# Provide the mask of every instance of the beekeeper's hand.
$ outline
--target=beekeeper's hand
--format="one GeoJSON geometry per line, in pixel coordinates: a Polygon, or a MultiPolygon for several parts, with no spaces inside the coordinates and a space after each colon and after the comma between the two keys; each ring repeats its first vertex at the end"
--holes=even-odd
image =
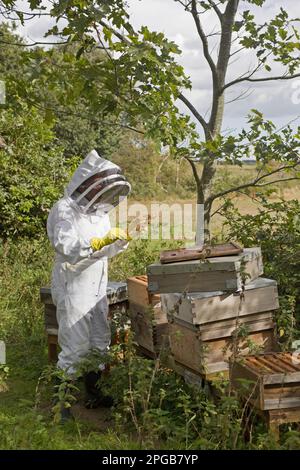
{"type": "Polygon", "coordinates": [[[113,243],[118,240],[120,240],[128,242],[130,239],[129,235],[123,230],[119,228],[112,228],[104,237],[100,238],[96,238],[96,237],[91,239],[91,246],[93,250],[94,251],[98,251],[102,249],[104,247],[113,243]]]}

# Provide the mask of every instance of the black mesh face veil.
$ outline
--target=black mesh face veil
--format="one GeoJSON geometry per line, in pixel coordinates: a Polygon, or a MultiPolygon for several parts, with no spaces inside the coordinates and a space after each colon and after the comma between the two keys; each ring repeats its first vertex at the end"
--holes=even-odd
{"type": "Polygon", "coordinates": [[[84,212],[94,212],[98,209],[102,208],[106,212],[118,205],[121,199],[127,196],[130,191],[130,184],[125,179],[118,167],[114,167],[95,174],[83,181],[77,189],[73,193],[71,197],[84,212]]]}

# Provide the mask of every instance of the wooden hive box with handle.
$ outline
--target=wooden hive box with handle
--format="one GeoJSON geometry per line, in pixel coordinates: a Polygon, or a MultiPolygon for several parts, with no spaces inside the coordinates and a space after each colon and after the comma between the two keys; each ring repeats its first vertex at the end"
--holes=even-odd
{"type": "Polygon", "coordinates": [[[259,322],[257,318],[254,323],[243,324],[231,323],[224,328],[224,324],[221,329],[215,328],[206,330],[190,324],[186,322],[176,320],[169,324],[169,332],[170,348],[175,362],[193,372],[199,374],[208,379],[213,375],[222,372],[227,374],[229,369],[229,361],[232,357],[236,349],[239,355],[247,355],[253,348],[262,352],[268,352],[273,351],[275,347],[274,340],[274,324],[271,316],[268,318],[263,318],[259,322]]]}
{"type": "Polygon", "coordinates": [[[135,340],[138,344],[142,352],[152,358],[156,356],[163,346],[167,346],[168,342],[168,324],[167,315],[161,309],[160,295],[156,295],[149,293],[147,275],[141,275],[128,278],[127,283],[128,289],[129,313],[131,320],[132,329],[135,336],[135,340]]]}
{"type": "Polygon", "coordinates": [[[228,373],[229,365],[228,361],[236,345],[240,354],[248,354],[251,347],[266,352],[272,351],[275,346],[274,342],[274,325],[273,318],[274,310],[279,308],[277,286],[275,281],[261,278],[247,285],[244,293],[226,293],[222,292],[175,294],[161,294],[162,309],[166,312],[170,323],[170,346],[175,362],[199,374],[206,376],[220,372],[228,373]]]}
{"type": "Polygon", "coordinates": [[[194,325],[211,325],[227,320],[235,320],[238,316],[241,320],[255,314],[266,312],[271,312],[279,308],[277,284],[274,280],[263,278],[258,278],[245,286],[244,294],[242,298],[239,291],[231,293],[219,291],[220,292],[180,293],[161,294],[161,302],[163,311],[176,319],[185,321],[194,325]]]}
{"type": "Polygon", "coordinates": [[[263,267],[261,249],[258,247],[244,249],[242,253],[238,255],[212,258],[200,260],[185,261],[167,264],[157,263],[149,265],[147,269],[148,279],[148,289],[152,293],[202,292],[219,291],[233,292],[241,289],[244,283],[247,284],[263,274],[263,267]]]}
{"type": "Polygon", "coordinates": [[[233,385],[240,393],[247,400],[260,410],[280,410],[297,408],[300,411],[300,355],[287,352],[274,353],[259,355],[250,355],[233,363],[231,367],[231,379],[233,385]]]}

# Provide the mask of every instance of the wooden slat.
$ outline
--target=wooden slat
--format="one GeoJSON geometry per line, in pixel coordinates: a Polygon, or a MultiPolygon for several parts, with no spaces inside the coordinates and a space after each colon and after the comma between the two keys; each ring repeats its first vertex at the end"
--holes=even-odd
{"type": "MultiPolygon", "coordinates": [[[[186,325],[175,323],[171,323],[169,328],[170,330],[170,344],[172,353],[177,361],[194,370],[203,373],[205,365],[209,363],[223,362],[227,360],[232,354],[230,347],[232,345],[233,337],[220,338],[208,341],[203,341],[199,335],[199,330],[196,328],[191,328],[186,325]]],[[[271,351],[273,346],[273,329],[251,333],[245,338],[239,338],[239,346],[243,354],[249,353],[248,339],[258,346],[261,346],[263,351],[271,351]]]]}
{"type": "Polygon", "coordinates": [[[292,398],[274,399],[265,399],[264,402],[264,410],[281,409],[296,407],[300,407],[300,397],[293,397],[295,398],[290,397],[292,398]]]}
{"type": "Polygon", "coordinates": [[[272,353],[268,354],[264,354],[263,356],[248,356],[245,361],[257,369],[257,374],[269,374],[272,372],[277,373],[300,372],[300,364],[294,364],[292,360],[292,355],[289,353],[272,353]]]}
{"type": "Polygon", "coordinates": [[[129,278],[127,281],[128,291],[128,295],[129,305],[132,303],[145,307],[149,305],[150,301],[149,300],[149,294],[147,288],[147,284],[143,282],[141,282],[135,278],[129,278]]]}
{"type": "Polygon", "coordinates": [[[234,271],[231,272],[220,271],[214,272],[199,273],[199,275],[192,273],[188,274],[184,273],[164,275],[149,275],[149,291],[155,293],[189,292],[209,292],[213,285],[213,290],[232,291],[236,291],[242,287],[242,282],[239,274],[234,271]]]}
{"type": "Polygon", "coordinates": [[[290,372],[295,372],[297,368],[293,368],[289,363],[285,363],[281,358],[280,356],[277,357],[273,355],[270,355],[266,357],[266,360],[271,363],[275,366],[281,369],[281,372],[285,373],[289,371],[290,372]]]}
{"type": "MultiPolygon", "coordinates": [[[[130,315],[132,329],[135,334],[135,341],[144,349],[153,353],[157,353],[162,346],[167,346],[167,342],[165,339],[168,333],[168,322],[166,314],[160,309],[160,301],[154,305],[149,304],[149,299],[148,304],[144,305],[133,303],[135,302],[130,301],[129,306],[129,317],[130,315]]],[[[136,290],[134,290],[134,300],[140,301],[141,297],[136,295],[136,290]]],[[[147,287],[146,283],[142,288],[144,293],[147,287]]]]}
{"type": "MultiPolygon", "coordinates": [[[[232,325],[227,327],[218,329],[211,329],[204,331],[200,330],[200,335],[202,340],[205,341],[211,340],[219,338],[223,338],[231,336],[237,328],[237,325],[232,325]]],[[[257,321],[255,322],[243,323],[247,329],[247,333],[251,333],[259,331],[269,330],[274,328],[274,324],[273,320],[264,320],[259,322],[257,321]]]]}
{"type": "Polygon", "coordinates": [[[237,255],[242,253],[243,249],[235,243],[231,242],[231,243],[222,244],[213,246],[207,245],[197,247],[183,248],[178,249],[174,250],[166,250],[160,253],[160,262],[164,264],[165,263],[169,263],[180,262],[189,260],[193,260],[216,257],[237,255]]]}
{"type": "Polygon", "coordinates": [[[270,410],[268,413],[269,417],[269,421],[274,423],[281,424],[295,422],[299,422],[300,420],[300,408],[287,408],[283,410],[270,410]]]}

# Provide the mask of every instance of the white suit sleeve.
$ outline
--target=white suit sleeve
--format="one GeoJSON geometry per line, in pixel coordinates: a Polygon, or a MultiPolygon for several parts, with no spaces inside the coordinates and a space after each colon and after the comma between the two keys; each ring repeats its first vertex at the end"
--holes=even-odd
{"type": "Polygon", "coordinates": [[[76,232],[73,225],[70,221],[65,220],[61,220],[56,223],[54,228],[53,245],[56,251],[64,256],[70,264],[75,264],[81,260],[91,255],[93,251],[90,245],[90,241],[81,239],[76,232]]]}

